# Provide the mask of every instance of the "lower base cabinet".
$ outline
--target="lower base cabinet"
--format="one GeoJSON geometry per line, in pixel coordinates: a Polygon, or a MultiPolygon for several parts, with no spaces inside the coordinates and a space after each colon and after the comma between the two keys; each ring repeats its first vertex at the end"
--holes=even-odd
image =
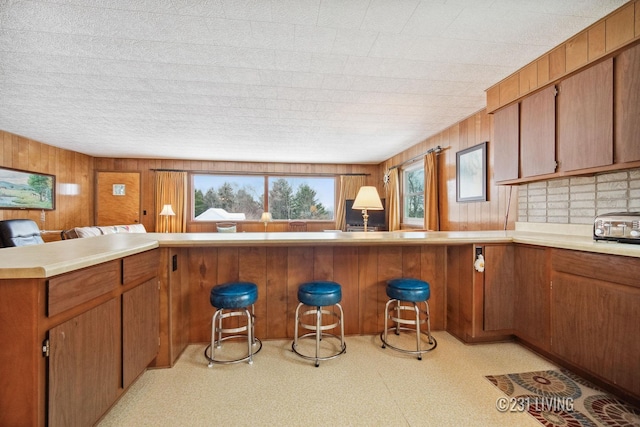
{"type": "Polygon", "coordinates": [[[44,279],[0,279],[0,313],[0,356],[0,426],[94,426],[157,355],[159,347],[159,249],[154,249],[44,279]]]}
{"type": "Polygon", "coordinates": [[[552,353],[590,374],[611,384],[635,396],[640,398],[640,340],[637,335],[640,322],[640,261],[636,258],[561,250],[552,250],[552,295],[550,307],[552,340],[551,345],[552,353]]]}
{"type": "Polygon", "coordinates": [[[112,404],[116,399],[120,385],[119,365],[120,331],[120,314],[119,305],[116,299],[112,299],[49,330],[50,354],[48,359],[49,381],[48,417],[50,426],[84,426],[93,425],[112,404]]]}
{"type": "Polygon", "coordinates": [[[513,311],[513,246],[504,244],[494,245],[464,245],[447,247],[447,259],[446,263],[447,279],[446,291],[447,295],[447,331],[467,343],[498,341],[511,338],[513,311]],[[473,266],[479,254],[483,254],[485,261],[484,271],[476,271],[473,266]]]}
{"type": "Polygon", "coordinates": [[[513,326],[516,336],[541,350],[548,351],[550,347],[550,323],[551,319],[550,315],[551,285],[549,274],[549,259],[550,252],[547,248],[519,245],[515,246],[514,269],[515,275],[513,280],[514,292],[514,309],[515,313],[513,326]]]}
{"type": "Polygon", "coordinates": [[[637,336],[640,317],[640,262],[638,258],[525,245],[478,244],[447,247],[447,331],[467,343],[494,341],[508,338],[511,333],[530,347],[560,364],[573,369],[617,393],[634,401],[640,401],[640,340],[637,336]],[[479,253],[483,253],[485,260],[484,272],[474,271],[473,262],[479,253]]]}
{"type": "Polygon", "coordinates": [[[159,296],[158,281],[154,278],[122,294],[122,319],[124,327],[122,329],[122,388],[127,389],[153,360],[157,356],[159,347],[159,296]]]}

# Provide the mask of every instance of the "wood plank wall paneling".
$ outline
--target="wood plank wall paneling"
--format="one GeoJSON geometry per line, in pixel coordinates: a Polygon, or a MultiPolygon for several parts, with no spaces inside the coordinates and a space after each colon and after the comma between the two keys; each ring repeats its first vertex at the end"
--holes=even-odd
{"type": "Polygon", "coordinates": [[[256,336],[262,339],[293,338],[295,310],[298,304],[297,289],[301,283],[311,280],[334,280],[342,285],[345,333],[351,335],[379,333],[383,327],[383,310],[387,300],[385,280],[396,277],[421,277],[431,284],[431,297],[429,301],[433,330],[442,330],[445,326],[445,247],[421,246],[363,246],[359,247],[308,247],[216,248],[189,248],[190,276],[188,282],[190,301],[190,342],[206,342],[210,340],[211,320],[214,310],[209,301],[210,289],[217,284],[231,280],[252,281],[258,285],[259,295],[255,306],[256,314],[256,336]]]}
{"type": "Polygon", "coordinates": [[[445,150],[438,156],[438,170],[441,224],[441,230],[452,231],[466,231],[503,229],[507,207],[510,206],[507,229],[514,229],[517,216],[517,186],[499,186],[495,184],[494,173],[493,124],[493,116],[483,110],[459,122],[420,143],[382,163],[379,170],[383,171],[389,167],[399,164],[438,145],[442,146],[445,150]],[[488,169],[487,188],[488,202],[461,203],[456,202],[456,152],[483,142],[489,140],[487,161],[488,169]]]}
{"type": "MultiPolygon", "coordinates": [[[[106,171],[117,171],[140,172],[141,176],[141,222],[147,230],[155,230],[155,169],[163,169],[205,172],[241,173],[288,174],[333,174],[337,175],[348,174],[367,174],[367,185],[376,185],[383,195],[382,172],[377,165],[355,164],[299,164],[256,162],[235,162],[165,159],[134,159],[94,158],[94,164],[95,170],[106,171]]],[[[187,232],[216,232],[215,223],[203,223],[187,222],[187,232]]],[[[239,223],[238,232],[264,232],[264,224],[257,221],[239,223]]],[[[321,231],[327,229],[335,229],[335,222],[310,222],[308,226],[308,231],[321,231]]],[[[283,222],[273,222],[268,225],[268,232],[283,231],[288,231],[288,225],[283,222]]]]}
{"type": "MultiPolygon", "coordinates": [[[[93,159],[89,156],[51,146],[0,130],[0,141],[2,145],[0,152],[0,166],[5,167],[55,175],[56,179],[56,206],[54,211],[45,211],[45,217],[44,230],[61,230],[79,226],[92,225],[94,213],[93,196],[93,159]]],[[[26,218],[35,220],[42,229],[41,210],[0,209],[0,220],[26,218]]]]}

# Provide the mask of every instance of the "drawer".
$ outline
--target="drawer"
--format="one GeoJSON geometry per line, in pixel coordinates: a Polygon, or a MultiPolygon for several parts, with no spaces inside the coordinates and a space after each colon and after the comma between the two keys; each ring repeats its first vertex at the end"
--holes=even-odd
{"type": "Polygon", "coordinates": [[[120,261],[112,261],[101,264],[49,279],[47,283],[47,316],[51,317],[111,291],[118,286],[120,275],[120,261]]]}
{"type": "Polygon", "coordinates": [[[145,281],[156,276],[157,274],[159,263],[159,250],[155,249],[153,250],[126,257],[122,260],[122,266],[123,270],[122,279],[122,284],[125,285],[133,283],[145,281]]]}
{"type": "Polygon", "coordinates": [[[640,262],[638,258],[615,255],[604,254],[558,249],[554,249],[552,253],[552,269],[555,271],[576,275],[629,286],[640,287],[640,262]]]}

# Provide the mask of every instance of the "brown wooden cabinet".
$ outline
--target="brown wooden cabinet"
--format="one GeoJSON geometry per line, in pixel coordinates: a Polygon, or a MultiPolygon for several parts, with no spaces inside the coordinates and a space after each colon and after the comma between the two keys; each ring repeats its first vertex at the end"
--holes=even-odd
{"type": "MultiPolygon", "coordinates": [[[[161,288],[160,293],[160,348],[157,356],[153,363],[153,367],[170,367],[174,365],[180,355],[189,343],[189,307],[190,303],[189,292],[189,248],[160,248],[160,256],[161,260],[160,275],[161,288]]],[[[208,304],[208,299],[203,302],[208,304]]]]}
{"type": "Polygon", "coordinates": [[[155,356],[158,350],[158,283],[157,279],[159,250],[151,250],[45,279],[0,279],[0,322],[0,341],[11,345],[0,346],[0,365],[4,367],[0,379],[0,425],[92,425],[101,417],[155,356]]]}
{"type": "Polygon", "coordinates": [[[519,178],[519,164],[518,166],[520,139],[519,137],[520,127],[520,107],[517,102],[494,113],[494,143],[493,147],[494,159],[494,178],[496,182],[517,179],[519,178]]]}
{"type": "Polygon", "coordinates": [[[552,253],[552,296],[550,305],[552,342],[551,349],[553,353],[574,366],[637,397],[640,395],[640,341],[637,337],[640,318],[640,265],[637,258],[554,249],[552,253]]]}
{"type": "Polygon", "coordinates": [[[123,324],[122,335],[122,387],[126,389],[146,368],[158,354],[159,346],[159,288],[157,279],[153,278],[126,292],[122,296],[122,320],[123,324]]]}
{"type": "Polygon", "coordinates": [[[517,336],[542,350],[549,350],[550,342],[550,322],[549,305],[550,301],[549,250],[545,248],[521,245],[516,245],[515,249],[514,264],[515,277],[513,282],[514,286],[513,294],[516,314],[514,318],[514,328],[517,336]]]}
{"type": "Polygon", "coordinates": [[[116,400],[120,386],[119,376],[120,356],[120,324],[119,305],[117,299],[112,299],[51,329],[49,333],[50,350],[48,376],[48,426],[85,426],[94,424],[116,400]]]}
{"type": "Polygon", "coordinates": [[[511,336],[513,316],[513,295],[512,291],[513,271],[513,247],[509,245],[466,245],[447,247],[447,331],[467,343],[494,341],[507,339],[511,336]],[[474,269],[475,256],[482,251],[485,261],[485,272],[479,272],[474,269]]]}
{"type": "Polygon", "coordinates": [[[550,86],[521,100],[520,115],[520,177],[524,178],[554,173],[556,169],[556,108],[555,104],[556,90],[555,86],[550,86]]]}
{"type": "Polygon", "coordinates": [[[485,245],[483,249],[485,263],[484,278],[481,273],[475,273],[478,281],[483,280],[484,297],[483,306],[483,331],[511,331],[514,326],[514,302],[515,290],[513,285],[514,279],[514,247],[510,244],[506,245],[485,245]]]}
{"type": "Polygon", "coordinates": [[[614,153],[615,162],[620,163],[640,161],[640,115],[640,43],[622,52],[614,58],[614,85],[615,93],[614,116],[615,120],[614,133],[614,142],[615,146],[614,153]]]}
{"type": "Polygon", "coordinates": [[[595,381],[633,399],[640,399],[640,342],[637,338],[637,328],[640,323],[640,263],[637,258],[517,244],[486,244],[447,247],[447,331],[467,343],[494,341],[509,338],[511,333],[529,346],[563,366],[573,369],[595,381]],[[473,260],[480,249],[485,255],[485,273],[473,271],[473,260]]]}
{"type": "Polygon", "coordinates": [[[559,167],[559,171],[564,172],[609,165],[613,164],[613,59],[608,59],[584,70],[560,82],[558,86],[559,92],[557,102],[557,122],[558,138],[557,143],[559,167]]]}

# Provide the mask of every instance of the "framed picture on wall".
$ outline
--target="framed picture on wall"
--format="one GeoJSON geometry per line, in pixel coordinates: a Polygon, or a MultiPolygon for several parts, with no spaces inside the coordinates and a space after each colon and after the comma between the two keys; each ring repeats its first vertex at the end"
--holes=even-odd
{"type": "Polygon", "coordinates": [[[456,153],[456,198],[457,202],[466,202],[487,201],[487,141],[460,151],[456,153]]]}
{"type": "Polygon", "coordinates": [[[0,209],[22,209],[55,210],[55,176],[47,174],[38,173],[15,169],[0,167],[0,209]]]}

